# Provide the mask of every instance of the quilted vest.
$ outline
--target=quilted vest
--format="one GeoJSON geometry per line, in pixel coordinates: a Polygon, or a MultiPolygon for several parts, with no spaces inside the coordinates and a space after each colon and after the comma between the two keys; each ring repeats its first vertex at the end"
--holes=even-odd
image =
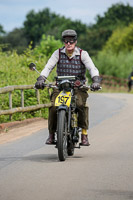
{"type": "Polygon", "coordinates": [[[61,51],[64,47],[60,49],[59,50],[59,60],[57,64],[57,75],[60,76],[77,76],[81,79],[79,80],[85,80],[85,75],[86,69],[84,65],[81,60],[81,55],[82,49],[78,48],[80,52],[80,55],[76,55],[72,58],[70,59],[65,53],[61,52],[61,51]]]}

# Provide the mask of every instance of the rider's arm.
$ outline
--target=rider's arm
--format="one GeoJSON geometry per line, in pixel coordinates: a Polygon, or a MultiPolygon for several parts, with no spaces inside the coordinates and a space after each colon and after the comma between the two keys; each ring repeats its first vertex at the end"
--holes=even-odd
{"type": "Polygon", "coordinates": [[[45,64],[45,68],[42,70],[41,75],[46,77],[47,78],[50,73],[56,65],[59,59],[59,50],[56,50],[49,59],[46,65],[45,64]]]}
{"type": "Polygon", "coordinates": [[[91,78],[95,76],[99,76],[99,72],[97,68],[95,66],[92,60],[87,52],[87,51],[82,50],[81,56],[81,60],[87,69],[88,69],[91,76],[91,78]]]}

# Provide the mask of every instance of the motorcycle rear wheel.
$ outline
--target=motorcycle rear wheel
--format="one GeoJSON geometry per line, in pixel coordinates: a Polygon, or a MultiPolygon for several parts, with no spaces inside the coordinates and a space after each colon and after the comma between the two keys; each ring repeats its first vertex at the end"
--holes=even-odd
{"type": "Polygon", "coordinates": [[[57,140],[58,156],[60,161],[65,161],[67,156],[67,124],[66,115],[66,111],[64,110],[60,110],[58,114],[57,129],[57,140]]]}

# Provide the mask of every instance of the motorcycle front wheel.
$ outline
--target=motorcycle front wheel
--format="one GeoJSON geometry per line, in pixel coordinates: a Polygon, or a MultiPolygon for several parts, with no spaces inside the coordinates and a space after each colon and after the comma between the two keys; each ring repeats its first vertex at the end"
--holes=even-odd
{"type": "Polygon", "coordinates": [[[58,156],[60,161],[65,161],[67,156],[67,126],[66,111],[64,110],[59,110],[58,113],[57,128],[57,140],[58,156]]]}

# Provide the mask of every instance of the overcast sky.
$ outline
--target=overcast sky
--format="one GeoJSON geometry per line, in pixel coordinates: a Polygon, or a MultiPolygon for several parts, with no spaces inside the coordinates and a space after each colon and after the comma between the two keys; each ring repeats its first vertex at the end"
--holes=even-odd
{"type": "Polygon", "coordinates": [[[0,0],[0,23],[3,27],[6,32],[11,31],[15,28],[19,28],[23,26],[23,22],[25,21],[27,13],[32,10],[36,12],[43,10],[45,8],[50,8],[50,11],[60,15],[62,16],[69,17],[73,20],[81,20],[82,23],[90,24],[95,22],[95,18],[98,14],[102,16],[112,4],[115,4],[120,2],[125,4],[125,6],[128,2],[132,7],[133,5],[133,0],[0,0]]]}

